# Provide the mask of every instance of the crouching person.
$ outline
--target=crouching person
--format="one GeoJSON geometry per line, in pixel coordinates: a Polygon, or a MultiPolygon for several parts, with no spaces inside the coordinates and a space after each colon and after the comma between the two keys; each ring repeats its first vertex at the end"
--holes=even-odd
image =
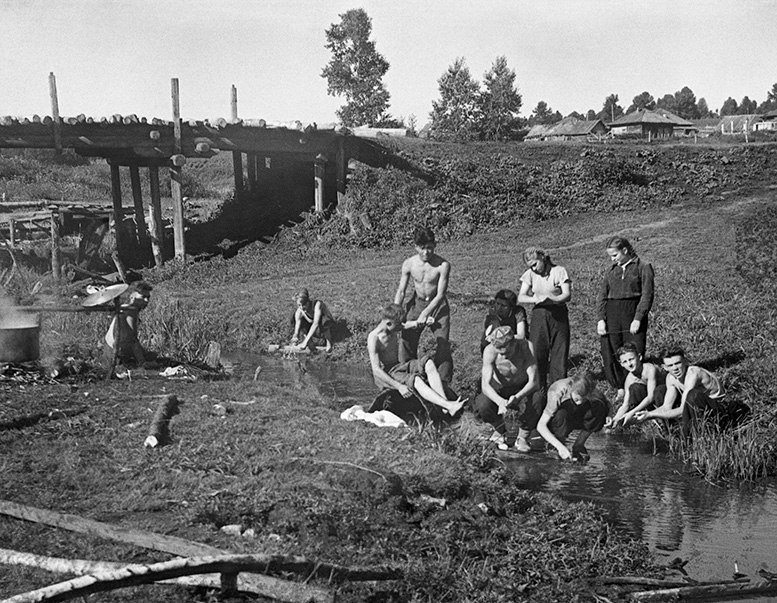
{"type": "Polygon", "coordinates": [[[555,448],[562,459],[571,459],[586,462],[590,457],[584,445],[591,433],[601,431],[609,414],[609,405],[603,394],[596,388],[593,380],[588,374],[583,372],[571,377],[558,380],[548,388],[547,402],[536,427],[542,438],[555,448]],[[580,430],[571,450],[566,445],[566,440],[573,430],[580,430]]]}
{"type": "Polygon", "coordinates": [[[537,363],[533,351],[532,345],[527,339],[517,339],[511,326],[503,325],[495,328],[488,336],[489,343],[483,351],[481,379],[481,392],[475,400],[474,414],[494,427],[494,432],[491,438],[500,450],[508,450],[505,415],[508,408],[516,412],[516,418],[519,429],[514,445],[519,452],[530,452],[530,447],[527,440],[531,429],[536,425],[545,402],[539,387],[537,363]]]}
{"type": "MultiPolygon", "coordinates": [[[[403,329],[413,329],[417,326],[414,320],[403,324],[404,310],[397,304],[389,304],[381,309],[381,322],[368,336],[367,343],[373,377],[377,386],[383,389],[398,392],[404,400],[398,406],[402,409],[386,406],[381,407],[400,415],[427,415],[425,403],[432,404],[451,416],[457,415],[467,401],[459,397],[451,401],[446,394],[446,390],[436,366],[430,356],[404,362],[400,362],[400,335],[403,329]]],[[[393,399],[390,395],[384,398],[381,394],[375,403],[385,399],[388,403],[393,399]]],[[[377,410],[374,403],[371,410],[377,410]]]]}
{"type": "Polygon", "coordinates": [[[715,416],[721,423],[730,420],[736,423],[749,413],[750,409],[745,404],[739,403],[729,404],[725,399],[725,392],[715,374],[701,367],[690,364],[686,359],[683,348],[676,347],[666,349],[662,354],[663,367],[667,374],[665,385],[657,387],[654,397],[655,409],[639,411],[634,418],[639,422],[651,419],[681,419],[681,432],[684,438],[690,437],[693,423],[705,414],[715,416]]]}
{"type": "Polygon", "coordinates": [[[136,367],[155,368],[157,365],[140,343],[139,339],[140,311],[148,306],[153,287],[145,281],[134,281],[127,290],[128,296],[127,302],[121,305],[119,315],[113,317],[104,339],[105,344],[103,350],[104,362],[110,371],[118,361],[128,367],[136,367]]]}

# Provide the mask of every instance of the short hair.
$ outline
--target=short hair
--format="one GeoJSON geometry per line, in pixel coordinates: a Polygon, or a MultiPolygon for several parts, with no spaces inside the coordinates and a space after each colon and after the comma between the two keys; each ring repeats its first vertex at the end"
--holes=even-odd
{"type": "Polygon", "coordinates": [[[150,294],[153,290],[153,286],[146,281],[142,280],[138,280],[131,283],[127,291],[130,294],[134,293],[138,293],[142,295],[150,294]]]}
{"type": "Polygon", "coordinates": [[[414,241],[415,245],[420,247],[429,244],[436,244],[434,233],[431,228],[423,226],[419,226],[415,228],[414,237],[414,241]]]}
{"type": "Polygon", "coordinates": [[[638,357],[640,356],[640,352],[637,346],[634,342],[626,342],[617,349],[616,354],[616,358],[620,358],[620,356],[626,353],[633,353],[638,357]]]}
{"type": "Polygon", "coordinates": [[[309,292],[307,288],[303,288],[295,295],[294,300],[296,301],[300,301],[306,304],[310,300],[310,296],[309,292]]]}
{"type": "Polygon", "coordinates": [[[625,251],[629,255],[635,255],[636,253],[632,245],[629,240],[624,237],[618,236],[613,236],[607,241],[606,250],[611,248],[625,251]]]}
{"type": "Polygon", "coordinates": [[[517,296],[515,292],[511,290],[507,289],[501,289],[495,294],[494,299],[497,300],[501,299],[506,301],[510,305],[511,309],[515,309],[517,305],[517,296]]]}
{"type": "Polygon", "coordinates": [[[679,356],[685,359],[685,352],[683,348],[678,345],[670,345],[663,348],[661,354],[661,360],[675,356],[679,356]]]}
{"type": "Polygon", "coordinates": [[[381,320],[392,320],[397,323],[402,322],[405,316],[405,311],[399,304],[391,303],[382,307],[380,311],[380,316],[381,320]]]}
{"type": "Polygon", "coordinates": [[[543,249],[535,246],[530,246],[525,249],[523,253],[523,259],[525,263],[535,259],[540,259],[545,261],[552,265],[552,261],[550,257],[547,252],[543,249]]]}
{"type": "Polygon", "coordinates": [[[592,392],[595,387],[595,383],[591,375],[585,371],[577,373],[572,377],[572,381],[570,387],[573,392],[583,397],[592,392]]]}

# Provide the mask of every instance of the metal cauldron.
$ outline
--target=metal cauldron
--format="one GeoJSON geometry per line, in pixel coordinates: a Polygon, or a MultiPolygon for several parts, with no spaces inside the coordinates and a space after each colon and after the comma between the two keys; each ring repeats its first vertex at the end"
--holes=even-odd
{"type": "Polygon", "coordinates": [[[0,362],[10,362],[17,363],[37,360],[40,355],[40,325],[17,327],[11,326],[0,327],[0,362]]]}

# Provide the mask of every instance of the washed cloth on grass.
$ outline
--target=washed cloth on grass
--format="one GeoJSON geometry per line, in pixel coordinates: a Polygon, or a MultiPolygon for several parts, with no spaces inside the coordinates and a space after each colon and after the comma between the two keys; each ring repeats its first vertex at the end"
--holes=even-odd
{"type": "Polygon", "coordinates": [[[406,422],[393,413],[387,410],[382,410],[371,412],[365,412],[362,405],[354,405],[341,413],[340,418],[347,421],[351,421],[362,420],[376,425],[382,427],[398,427],[407,426],[406,422]]]}

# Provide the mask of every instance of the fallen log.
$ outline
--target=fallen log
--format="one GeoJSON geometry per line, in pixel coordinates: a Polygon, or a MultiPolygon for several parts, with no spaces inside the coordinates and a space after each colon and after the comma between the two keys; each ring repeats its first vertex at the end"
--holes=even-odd
{"type": "Polygon", "coordinates": [[[160,403],[155,414],[147,437],[144,443],[145,447],[154,447],[167,445],[170,441],[170,422],[175,415],[179,414],[179,406],[181,403],[176,395],[168,395],[160,403]]]}
{"type": "Polygon", "coordinates": [[[721,580],[699,581],[691,579],[685,580],[679,580],[661,579],[633,576],[605,576],[594,578],[593,582],[597,584],[628,585],[662,587],[667,588],[706,585],[741,584],[750,580],[721,580]]]}
{"type": "Polygon", "coordinates": [[[31,426],[44,421],[60,419],[78,415],[85,412],[88,409],[85,407],[70,409],[56,409],[46,412],[41,412],[9,420],[9,421],[0,422],[0,431],[12,429],[19,429],[31,426]]]}
{"type": "MultiPolygon", "coordinates": [[[[0,514],[94,536],[131,544],[184,557],[219,556],[230,552],[205,544],[172,536],[162,535],[151,532],[130,529],[80,517],[32,507],[9,501],[0,501],[0,514]]],[[[301,573],[308,577],[318,577],[334,581],[344,581],[394,580],[402,577],[402,571],[391,568],[353,568],[311,561],[306,558],[297,556],[282,557],[265,555],[267,573],[284,571],[301,573]]]]}
{"type": "MultiPolygon", "coordinates": [[[[222,574],[222,589],[225,582],[231,585],[228,590],[233,590],[235,582],[231,578],[241,572],[264,572],[267,564],[267,555],[222,555],[214,557],[192,558],[183,558],[147,565],[139,565],[82,576],[56,584],[17,595],[3,601],[3,603],[35,603],[65,601],[90,594],[194,575],[217,573],[222,574]]],[[[325,598],[294,599],[296,601],[308,600],[334,602],[334,595],[327,592],[325,598]]]]}
{"type": "Polygon", "coordinates": [[[629,596],[635,601],[660,601],[690,599],[703,599],[707,601],[734,598],[743,598],[754,595],[777,594],[777,582],[767,582],[753,583],[739,583],[711,585],[702,585],[634,592],[629,596]]]}
{"type": "MultiPolygon", "coordinates": [[[[140,564],[124,564],[124,563],[50,557],[0,548],[0,564],[34,567],[57,573],[69,573],[78,575],[93,574],[101,574],[123,570],[139,573],[146,570],[147,566],[140,564]]],[[[305,584],[290,583],[284,580],[267,576],[238,576],[236,587],[237,591],[268,596],[268,591],[279,593],[287,593],[280,600],[290,603],[327,602],[333,600],[331,593],[325,589],[305,584]],[[256,587],[256,581],[261,581],[264,587],[260,589],[256,587]]],[[[222,581],[218,575],[201,574],[203,575],[187,576],[155,581],[156,583],[165,584],[219,588],[222,581]]]]}

